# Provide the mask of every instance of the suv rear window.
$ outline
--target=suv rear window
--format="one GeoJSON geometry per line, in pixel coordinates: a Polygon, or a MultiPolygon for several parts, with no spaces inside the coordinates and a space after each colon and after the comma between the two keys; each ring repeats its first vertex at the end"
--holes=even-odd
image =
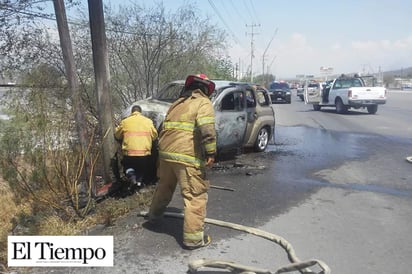
{"type": "Polygon", "coordinates": [[[269,88],[272,89],[289,89],[289,87],[288,83],[278,82],[275,82],[271,83],[269,88]]]}
{"type": "Polygon", "coordinates": [[[308,87],[319,88],[320,84],[318,83],[310,83],[308,86],[308,87]]]}

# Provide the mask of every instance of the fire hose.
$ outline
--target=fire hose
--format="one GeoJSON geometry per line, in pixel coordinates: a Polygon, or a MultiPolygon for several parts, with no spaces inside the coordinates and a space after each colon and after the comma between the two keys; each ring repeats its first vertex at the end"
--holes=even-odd
{"type": "MultiPolygon", "coordinates": [[[[282,247],[286,251],[288,258],[291,263],[280,268],[273,272],[269,270],[246,266],[233,262],[211,259],[200,259],[189,262],[189,273],[196,273],[199,268],[204,267],[227,269],[233,273],[264,274],[272,274],[289,273],[293,271],[298,271],[302,273],[307,273],[330,274],[331,270],[327,264],[320,260],[312,259],[305,261],[301,261],[297,256],[291,244],[282,237],[262,230],[234,223],[209,218],[205,218],[205,223],[207,223],[223,227],[231,228],[240,231],[246,232],[274,242],[282,247]],[[316,265],[321,268],[321,272],[314,272],[308,268],[316,265]]],[[[165,211],[164,216],[178,218],[184,218],[184,213],[166,212],[165,211]]],[[[143,211],[138,214],[144,217],[148,215],[148,213],[143,211]]]]}

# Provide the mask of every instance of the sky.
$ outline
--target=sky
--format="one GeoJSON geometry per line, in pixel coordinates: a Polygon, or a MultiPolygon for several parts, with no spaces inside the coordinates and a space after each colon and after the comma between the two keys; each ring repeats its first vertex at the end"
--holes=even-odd
{"type": "MultiPolygon", "coordinates": [[[[172,12],[188,3],[194,3],[199,9],[199,14],[210,17],[210,22],[228,33],[229,48],[227,54],[231,56],[233,62],[238,63],[243,71],[252,68],[253,74],[271,73],[280,78],[288,78],[300,75],[316,75],[350,73],[354,72],[366,74],[412,67],[412,1],[406,0],[277,0],[163,0],[166,9],[172,12]],[[254,57],[251,59],[252,47],[254,57]]],[[[148,0],[103,0],[104,4],[115,6],[120,4],[139,3],[147,7],[155,2],[148,0]]]]}

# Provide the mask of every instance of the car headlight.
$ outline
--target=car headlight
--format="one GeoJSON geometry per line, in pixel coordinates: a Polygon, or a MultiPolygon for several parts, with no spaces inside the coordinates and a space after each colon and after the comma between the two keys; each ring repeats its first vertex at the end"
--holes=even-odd
{"type": "Polygon", "coordinates": [[[289,91],[286,92],[287,95],[292,93],[289,91]]]}

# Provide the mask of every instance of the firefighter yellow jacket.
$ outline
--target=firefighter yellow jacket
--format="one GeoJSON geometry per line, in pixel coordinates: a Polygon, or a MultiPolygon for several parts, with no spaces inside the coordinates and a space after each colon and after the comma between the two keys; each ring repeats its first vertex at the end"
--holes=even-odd
{"type": "Polygon", "coordinates": [[[193,166],[199,168],[205,166],[205,160],[207,155],[215,155],[216,151],[216,142],[215,119],[213,106],[209,98],[198,89],[192,92],[192,95],[187,98],[180,98],[171,105],[165,118],[159,138],[159,157],[167,161],[182,163],[188,166],[193,166]]]}
{"type": "Polygon", "coordinates": [[[130,156],[145,156],[151,154],[152,142],[154,140],[158,137],[158,133],[153,124],[152,120],[144,116],[139,112],[135,111],[128,117],[122,120],[120,124],[115,131],[115,138],[118,140],[122,140],[122,147],[123,155],[130,156]]]}

